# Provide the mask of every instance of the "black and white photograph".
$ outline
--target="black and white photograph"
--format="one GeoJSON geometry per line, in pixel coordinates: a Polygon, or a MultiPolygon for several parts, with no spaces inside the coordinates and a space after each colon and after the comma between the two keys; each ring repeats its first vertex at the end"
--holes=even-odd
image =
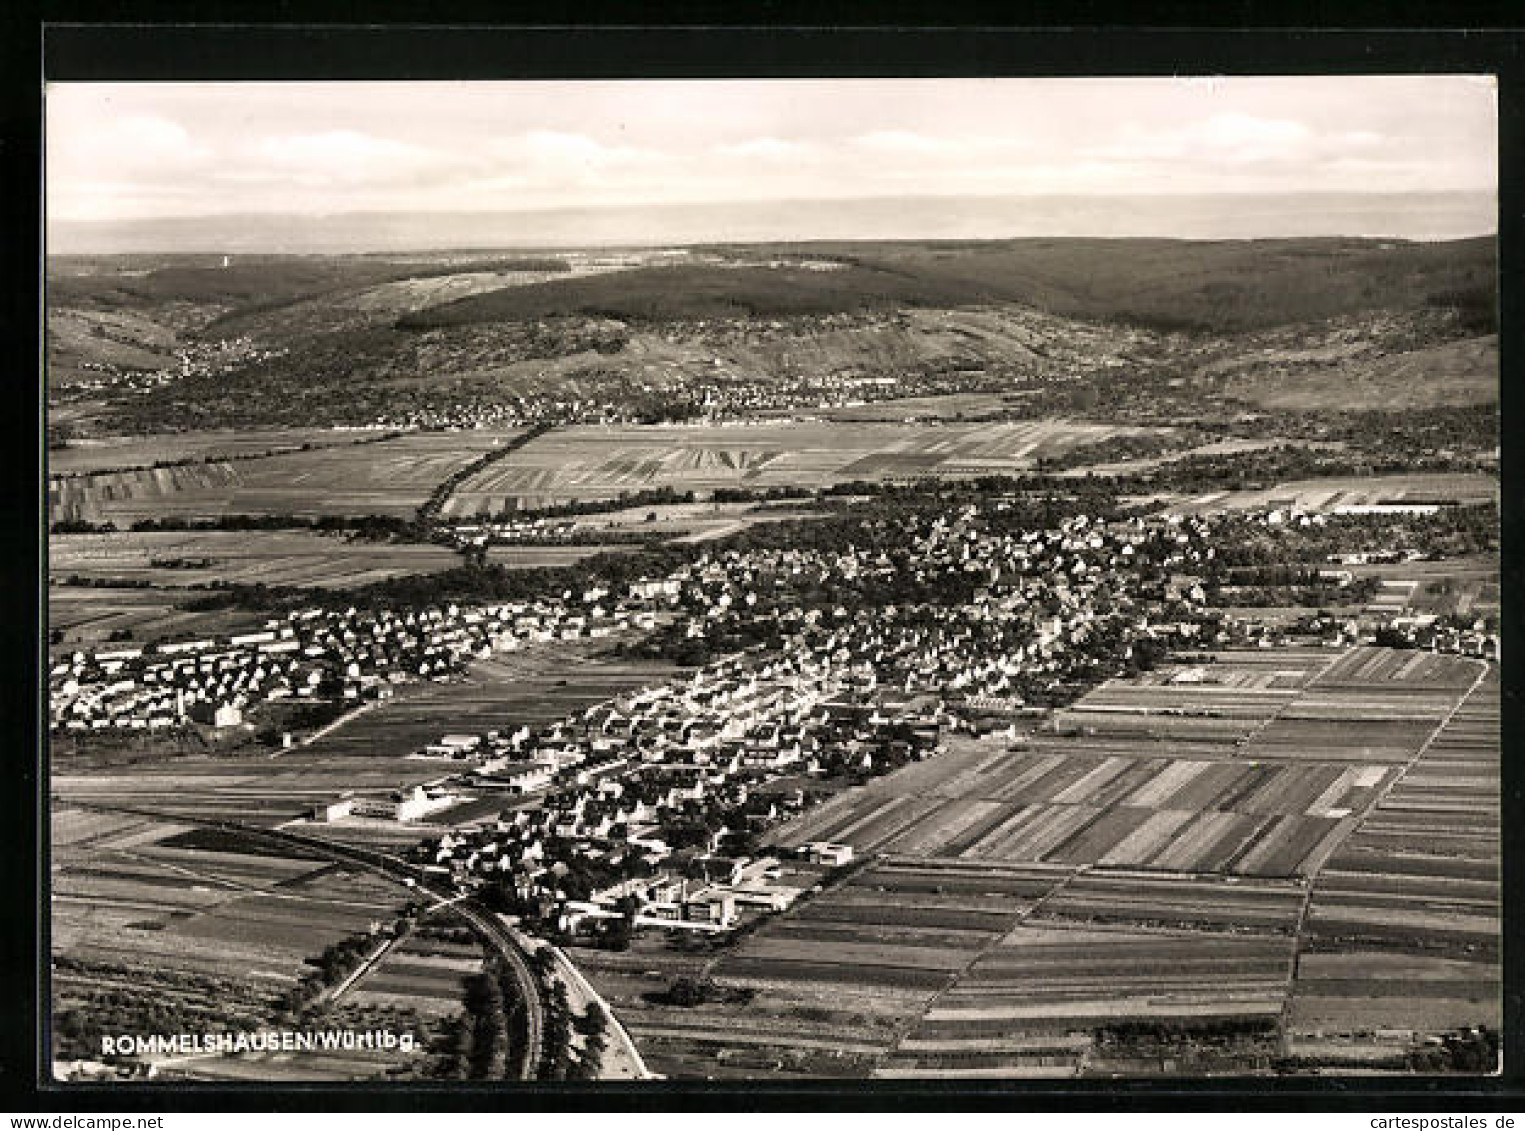
{"type": "Polygon", "coordinates": [[[804,1084],[1492,1079],[1502,1070],[1499,83],[1487,73],[1212,74],[1138,76],[49,81],[43,94],[45,559],[42,1070],[55,1087],[360,1084],[370,1088],[804,1084]]]}

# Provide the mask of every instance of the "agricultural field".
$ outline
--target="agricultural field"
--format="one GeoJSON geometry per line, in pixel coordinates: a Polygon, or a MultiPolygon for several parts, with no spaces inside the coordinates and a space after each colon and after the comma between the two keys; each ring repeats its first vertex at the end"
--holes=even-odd
{"type": "MultiPolygon", "coordinates": [[[[773,522],[815,519],[823,516],[823,511],[806,509],[809,504],[734,502],[697,502],[662,504],[624,508],[615,511],[579,516],[575,519],[575,530],[581,534],[596,535],[602,532],[624,535],[638,533],[673,542],[697,542],[721,538],[755,525],[773,522]]],[[[614,543],[602,549],[611,550],[619,549],[622,543],[614,543]]],[[[489,558],[500,549],[508,547],[496,547],[489,552],[489,558]]]]}
{"type": "Polygon", "coordinates": [[[1395,786],[1331,858],[1314,885],[1289,1019],[1295,1042],[1337,1039],[1342,1050],[1377,1041],[1376,1030],[1442,1029],[1500,1022],[1500,874],[1499,687],[1495,668],[1469,694],[1395,786]]]}
{"type": "Polygon", "coordinates": [[[770,834],[770,843],[789,848],[820,839],[852,844],[858,852],[887,851],[940,858],[1277,878],[1313,875],[1444,719],[1478,672],[1475,662],[1424,653],[1360,649],[1341,654],[1316,650],[1216,654],[1214,663],[1170,667],[1135,679],[1111,681],[1055,717],[1052,731],[1014,740],[954,738],[947,754],[839,794],[770,834]]]}
{"type": "MultiPolygon", "coordinates": [[[[880,1078],[1070,1076],[1117,1071],[1122,1065],[1106,1063],[1096,1035],[1119,1021],[1183,1023],[1273,1021],[1282,1010],[1291,952],[1291,939],[1255,936],[1229,938],[1179,931],[1058,928],[1024,922],[987,948],[919,1020],[874,1074],[880,1078]]],[[[1177,1054],[1127,1069],[1169,1073],[1193,1070],[1255,1069],[1265,1064],[1227,1062],[1209,1046],[1195,1049],[1195,1064],[1180,1064],[1177,1054]]]]}
{"type": "Polygon", "coordinates": [[[50,522],[75,519],[124,525],[142,519],[205,519],[227,514],[360,515],[410,516],[439,483],[483,454],[513,438],[514,431],[480,431],[413,433],[376,443],[339,446],[247,460],[224,461],[113,473],[73,479],[56,478],[49,481],[48,510],[50,522]]]}
{"type": "Polygon", "coordinates": [[[1182,515],[1219,513],[1237,510],[1299,509],[1308,512],[1329,512],[1341,506],[1411,503],[1451,503],[1463,505],[1498,501],[1499,482],[1490,476],[1473,473],[1423,473],[1419,474],[1353,477],[1330,477],[1286,482],[1264,489],[1212,492],[1170,504],[1164,513],[1182,515]]]}
{"type": "Polygon", "coordinates": [[[397,687],[393,698],[381,702],[310,743],[302,752],[308,758],[405,757],[447,733],[472,733],[548,723],[595,704],[672,678],[679,669],[659,662],[606,659],[607,641],[578,640],[537,643],[473,663],[465,675],[448,683],[420,682],[397,687]]]}
{"type": "Polygon", "coordinates": [[[816,409],[813,414],[823,419],[841,422],[859,422],[872,421],[889,422],[978,419],[982,417],[999,415],[1020,408],[1023,398],[1019,395],[984,392],[969,392],[929,396],[886,399],[859,405],[816,409]]]}
{"type": "Polygon", "coordinates": [[[1382,767],[1264,767],[1231,759],[1122,757],[1102,747],[1041,746],[1022,752],[1007,751],[998,743],[968,743],[965,751],[944,756],[967,767],[946,786],[914,780],[843,792],[776,835],[776,843],[788,845],[821,839],[850,843],[858,849],[924,854],[943,859],[1134,867],[1271,876],[1297,875],[1312,867],[1349,828],[1348,814],[1372,798],[1387,776],[1382,767]]]}
{"type": "MultiPolygon", "coordinates": [[[[443,773],[441,763],[357,752],[343,758],[296,748],[272,758],[268,752],[241,758],[193,756],[117,770],[78,772],[59,764],[68,753],[56,751],[51,783],[53,796],[58,800],[145,808],[173,816],[214,820],[225,819],[275,827],[303,816],[318,802],[331,800],[347,789],[370,793],[387,791],[432,780],[443,773]]],[[[425,834],[414,827],[408,834],[415,840],[425,834]]],[[[68,738],[54,745],[68,747],[68,738]]]]}
{"type": "Polygon", "coordinates": [[[1495,556],[1398,563],[1342,566],[1357,577],[1378,577],[1382,586],[1371,607],[1405,615],[1456,615],[1480,617],[1499,614],[1500,608],[1499,561],[1495,556]]]}
{"type": "Polygon", "coordinates": [[[294,530],[242,532],[127,532],[100,534],[54,534],[49,542],[49,570],[54,578],[73,577],[173,589],[219,582],[332,589],[361,586],[393,576],[434,572],[460,565],[460,556],[447,547],[430,544],[380,544],[347,540],[341,536],[294,530]]]}
{"type": "Polygon", "coordinates": [[[176,607],[187,600],[187,594],[164,590],[89,586],[79,586],[49,585],[47,615],[48,629],[61,633],[60,646],[96,646],[105,643],[113,632],[128,632],[136,642],[158,638],[192,637],[252,631],[262,624],[268,614],[255,611],[235,609],[191,611],[176,607]]]}
{"type": "MultiPolygon", "coordinates": [[[[381,543],[353,541],[339,535],[297,530],[262,531],[128,532],[97,534],[54,534],[49,542],[49,570],[54,579],[70,577],[170,589],[205,585],[218,581],[235,584],[342,589],[359,587],[397,576],[433,573],[460,566],[462,559],[453,549],[430,543],[381,543]]],[[[496,546],[489,551],[488,562],[511,569],[568,565],[594,554],[622,548],[618,546],[579,545],[575,546],[496,546]]]]}
{"type": "MultiPolygon", "coordinates": [[[[463,981],[483,968],[483,950],[476,939],[452,939],[426,931],[415,931],[394,946],[354,984],[344,997],[346,1004],[359,1009],[405,1009],[432,1020],[452,1017],[461,1012],[463,981]]],[[[425,925],[444,926],[461,922],[441,913],[422,920],[425,925]]]]}
{"type": "MultiPolygon", "coordinates": [[[[1295,920],[1303,895],[1298,884],[1264,884],[1243,889],[1185,877],[1151,889],[1145,876],[1116,875],[1126,902],[1148,909],[1130,921],[1091,922],[1059,904],[1088,874],[1070,867],[945,860],[887,854],[841,875],[715,958],[701,948],[686,954],[646,936],[626,953],[576,949],[572,957],[608,999],[654,1069],[674,1076],[716,1078],[736,1076],[1055,1077],[1099,1072],[1109,1027],[1131,1019],[1192,1026],[1274,1023],[1285,1001],[1293,941],[1284,924],[1295,920]],[[681,1009],[664,1000],[665,985],[677,976],[712,979],[724,998],[681,1009]]],[[[1246,1069],[1242,1043],[1198,1054],[1218,1070],[1246,1069]]],[[[1268,1054],[1257,1046],[1247,1067],[1261,1067],[1268,1054]]],[[[1143,1071],[1171,1071],[1149,1063],[1143,1071]]]]}
{"type": "Polygon", "coordinates": [[[572,947],[568,954],[608,1000],[653,1070],[670,1076],[714,1078],[866,1077],[959,969],[998,938],[1056,877],[1045,869],[998,869],[989,876],[948,863],[887,861],[828,880],[824,891],[804,895],[788,914],[769,919],[737,947],[713,952],[701,944],[666,943],[647,932],[625,953],[572,947]],[[665,991],[676,977],[711,978],[726,988],[728,999],[685,1008],[665,1000],[665,991]]]}
{"type": "MultiPolygon", "coordinates": [[[[912,1078],[1269,1073],[1280,1057],[1393,1069],[1424,1035],[1499,1021],[1498,694],[1496,670],[1463,658],[1374,648],[1231,653],[1108,683],[1078,703],[1050,730],[1011,740],[954,739],[945,754],[836,794],[768,838],[782,848],[822,839],[852,844],[865,862],[821,893],[766,923],[706,969],[722,987],[747,988],[811,1019],[874,998],[893,1010],[893,1038],[865,1026],[849,1074],[912,1078]],[[1239,727],[1240,738],[1161,734],[1154,717],[1168,699],[1190,711],[1220,710],[1239,727]],[[1098,735],[1088,724],[1092,714],[1135,720],[1098,735]]],[[[748,1024],[747,1010],[713,1005],[703,1023],[650,1035],[685,1074],[705,1074],[729,1050],[727,1026],[748,1024]]],[[[752,1067],[787,1074],[789,1033],[745,1036],[766,1047],[752,1067]]]]}
{"type": "MultiPolygon", "coordinates": [[[[82,808],[64,803],[51,809],[51,885],[52,1000],[55,1018],[71,1014],[83,1033],[223,1032],[273,1020],[279,999],[303,975],[308,960],[339,939],[393,920],[402,910],[407,892],[398,885],[300,853],[249,842],[168,818],[82,808]],[[136,1011],[151,998],[153,1015],[136,1011]]],[[[177,1057],[163,1066],[178,1076],[237,1073],[245,1058],[177,1057]]],[[[391,1067],[381,1059],[366,1068],[336,1062],[354,1054],[312,1054],[311,1067],[325,1077],[375,1076],[391,1067]]]]}
{"type": "Polygon", "coordinates": [[[1396,764],[1408,762],[1447,718],[1484,669],[1480,661],[1425,652],[1364,648],[1345,652],[1310,684],[1306,691],[1244,744],[1245,757],[1299,761],[1308,760],[1396,764]]]}
{"type": "Polygon", "coordinates": [[[45,453],[49,476],[71,476],[94,472],[149,467],[158,462],[256,457],[275,452],[295,452],[305,445],[334,447],[367,442],[375,437],[364,433],[323,428],[297,429],[195,431],[74,439],[64,448],[54,448],[45,453]]]}
{"type": "Polygon", "coordinates": [[[759,985],[830,982],[851,991],[935,992],[944,989],[981,949],[1013,924],[1064,877],[1062,871],[1030,867],[961,866],[952,862],[903,860],[886,857],[754,933],[716,965],[714,973],[731,981],[759,985]]]}
{"type": "Polygon", "coordinates": [[[1034,467],[1039,459],[1117,435],[1146,431],[1128,426],[1047,420],[983,425],[942,425],[866,424],[845,428],[827,423],[784,423],[726,426],[576,427],[539,437],[509,457],[472,476],[454,492],[445,513],[465,515],[583,500],[615,498],[622,492],[667,487],[701,493],[723,487],[816,487],[857,480],[880,481],[938,476],[963,477],[1011,473],[1034,467]]]}

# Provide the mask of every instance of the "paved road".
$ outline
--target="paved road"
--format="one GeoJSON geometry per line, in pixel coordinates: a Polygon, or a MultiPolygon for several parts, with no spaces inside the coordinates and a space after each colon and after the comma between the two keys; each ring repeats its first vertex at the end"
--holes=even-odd
{"type": "Polygon", "coordinates": [[[317,998],[317,1003],[327,1003],[331,1005],[339,1000],[359,981],[373,970],[390,951],[399,939],[390,937],[380,942],[362,961],[356,968],[337,985],[323,991],[317,998]]]}
{"type": "MultiPolygon", "coordinates": [[[[520,1078],[537,1079],[543,1046],[544,1008],[539,985],[519,944],[486,908],[469,898],[454,901],[455,909],[504,961],[513,974],[526,1015],[527,1044],[520,1078]]],[[[442,902],[451,900],[453,893],[431,882],[422,869],[387,854],[288,831],[243,825],[237,822],[211,822],[241,832],[294,844],[328,855],[333,859],[356,863],[411,883],[418,890],[442,902]]]]}
{"type": "Polygon", "coordinates": [[[552,953],[562,980],[568,987],[570,1004],[575,1012],[586,1012],[591,1004],[596,1004],[603,1009],[609,1024],[607,1043],[599,1079],[655,1079],[660,1078],[648,1068],[632,1038],[607,1003],[565,953],[550,943],[545,943],[552,953]]]}

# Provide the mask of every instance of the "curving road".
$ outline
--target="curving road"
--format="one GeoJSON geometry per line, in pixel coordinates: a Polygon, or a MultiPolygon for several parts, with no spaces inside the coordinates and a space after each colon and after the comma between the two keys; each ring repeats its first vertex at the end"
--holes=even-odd
{"type": "MultiPolygon", "coordinates": [[[[321,854],[337,862],[355,864],[383,874],[452,906],[512,972],[525,1008],[527,1044],[518,1078],[529,1080],[538,1079],[544,1039],[544,1006],[539,983],[528,963],[524,950],[492,912],[470,898],[460,899],[459,893],[437,886],[420,867],[384,853],[293,832],[223,819],[202,819],[176,813],[173,820],[233,832],[246,836],[299,847],[321,854]]],[[[153,817],[164,816],[147,809],[70,800],[69,806],[153,817]]]]}
{"type": "MultiPolygon", "coordinates": [[[[528,964],[523,950],[492,913],[470,898],[453,902],[455,910],[492,949],[496,951],[513,973],[525,1009],[526,1025],[526,1047],[520,1072],[520,1079],[534,1080],[538,1077],[544,1039],[544,1007],[538,982],[528,964]]],[[[247,825],[231,821],[213,821],[208,823],[237,832],[301,846],[340,861],[356,863],[404,881],[412,881],[415,888],[442,901],[451,900],[457,894],[433,884],[421,868],[387,854],[288,831],[247,825]]]]}

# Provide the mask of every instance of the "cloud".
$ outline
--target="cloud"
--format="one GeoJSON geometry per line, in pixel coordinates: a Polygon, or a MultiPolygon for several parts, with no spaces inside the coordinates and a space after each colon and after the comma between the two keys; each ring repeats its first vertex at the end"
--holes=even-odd
{"type": "Polygon", "coordinates": [[[716,147],[715,152],[726,157],[767,161],[791,161],[803,158],[812,152],[811,147],[804,144],[782,140],[774,137],[758,137],[735,143],[722,144],[716,147]]]}
{"type": "Polygon", "coordinates": [[[1450,78],[1338,79],[1216,78],[1209,80],[930,81],[702,83],[50,84],[47,90],[49,209],[56,214],[124,215],[289,210],[513,208],[898,195],[1353,191],[1488,187],[1496,182],[1496,113],[1491,82],[1450,78]]]}
{"type": "Polygon", "coordinates": [[[653,163],[658,155],[635,147],[619,145],[608,145],[586,134],[541,130],[535,130],[502,141],[493,149],[496,155],[511,159],[523,160],[548,171],[597,170],[653,163]]]}
{"type": "Polygon", "coordinates": [[[879,130],[851,137],[849,144],[859,150],[887,157],[901,156],[950,161],[967,160],[985,160],[1005,154],[1015,154],[1030,147],[1027,139],[1019,135],[953,134],[939,136],[903,130],[879,130]]]}
{"type": "Polygon", "coordinates": [[[340,129],[317,133],[268,136],[251,145],[248,155],[271,173],[311,183],[330,181],[351,183],[415,178],[422,172],[439,169],[450,162],[446,156],[430,149],[357,131],[340,129]]]}
{"type": "Polygon", "coordinates": [[[185,128],[172,120],[148,115],[129,115],[97,121],[87,130],[50,132],[48,139],[49,162],[64,168],[78,168],[109,176],[164,171],[182,171],[203,165],[214,155],[213,150],[196,142],[185,128]]]}
{"type": "Polygon", "coordinates": [[[1184,131],[1188,139],[1211,148],[1240,150],[1247,149],[1268,149],[1282,151],[1301,146],[1313,136],[1313,131],[1303,123],[1288,119],[1270,119],[1242,113],[1225,113],[1212,116],[1197,126],[1188,128],[1184,131]]]}
{"type": "Polygon", "coordinates": [[[862,149],[886,154],[927,155],[947,153],[952,148],[949,140],[901,130],[883,130],[866,133],[851,139],[851,144],[862,149]]]}
{"type": "Polygon", "coordinates": [[[1315,138],[1315,132],[1302,122],[1283,118],[1270,118],[1229,111],[1177,127],[1152,130],[1130,125],[1112,142],[1083,150],[1081,155],[1088,158],[1133,161],[1205,158],[1217,161],[1248,162],[1295,158],[1306,154],[1315,138]]]}
{"type": "Polygon", "coordinates": [[[195,139],[184,127],[166,118],[141,113],[93,119],[84,129],[49,129],[46,137],[47,199],[50,212],[88,217],[112,215],[120,202],[131,202],[134,207],[179,207],[195,203],[196,193],[187,189],[204,188],[204,178],[215,164],[216,152],[195,139]]]}

